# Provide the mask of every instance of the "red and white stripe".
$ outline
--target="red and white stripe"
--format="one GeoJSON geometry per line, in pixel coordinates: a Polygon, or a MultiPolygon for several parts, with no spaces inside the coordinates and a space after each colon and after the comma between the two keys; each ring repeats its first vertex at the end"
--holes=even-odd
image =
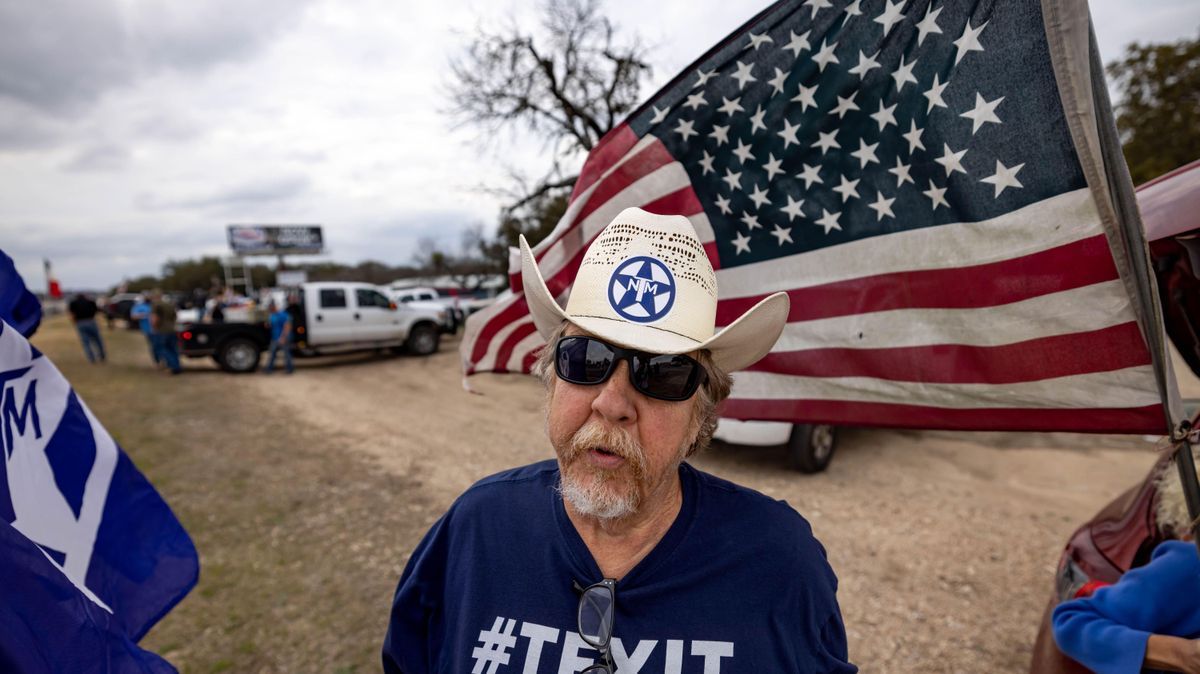
{"type": "MultiPolygon", "coordinates": [[[[684,214],[691,219],[716,269],[719,289],[718,325],[727,325],[768,294],[785,290],[791,297],[790,319],[772,354],[735,377],[734,391],[722,412],[728,417],[897,427],[1160,432],[1166,426],[1149,354],[1111,255],[1091,194],[1085,189],[1059,195],[987,221],[920,228],[749,265],[720,269],[711,226],[683,168],[652,135],[640,140],[623,126],[589,157],[570,206],[554,233],[534,251],[550,290],[563,302],[588,245],[620,210],[635,205],[654,212],[684,214]]],[[[518,291],[470,320],[462,349],[466,372],[527,372],[542,343],[518,291]]]]}

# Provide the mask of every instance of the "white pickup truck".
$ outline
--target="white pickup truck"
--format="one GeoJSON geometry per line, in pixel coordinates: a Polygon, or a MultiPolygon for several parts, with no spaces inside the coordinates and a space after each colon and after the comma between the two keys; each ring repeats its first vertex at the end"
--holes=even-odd
{"type": "MultiPolygon", "coordinates": [[[[390,300],[384,288],[366,283],[344,282],[315,282],[303,284],[299,290],[299,301],[293,315],[293,350],[299,356],[310,356],[384,348],[403,349],[418,355],[428,355],[437,351],[441,332],[437,312],[400,305],[390,300]]],[[[266,323],[243,322],[195,323],[181,327],[178,333],[181,354],[191,357],[211,356],[224,369],[235,372],[250,372],[257,369],[261,354],[269,347],[269,328],[266,323]]]]}

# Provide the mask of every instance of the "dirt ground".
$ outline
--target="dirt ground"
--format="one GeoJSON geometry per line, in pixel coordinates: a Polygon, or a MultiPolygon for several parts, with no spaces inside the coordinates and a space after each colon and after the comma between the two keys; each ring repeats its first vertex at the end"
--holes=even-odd
{"type": "MultiPolygon", "coordinates": [[[[50,319],[33,341],[58,364],[99,417],[173,506],[195,539],[202,558],[201,584],[142,641],[187,672],[378,672],[378,652],[396,579],[419,537],[461,491],[489,473],[552,456],[543,428],[541,386],[531,377],[484,375],[471,378],[474,395],[463,390],[455,339],[444,342],[440,353],[428,358],[364,355],[299,361],[296,374],[233,376],[218,372],[206,361],[188,361],[184,376],[168,377],[152,368],[138,333],[106,332],[114,355],[106,370],[84,363],[76,340],[63,319],[50,319]]],[[[1156,458],[1154,438],[1063,434],[960,433],[851,429],[844,431],[829,471],[810,477],[786,470],[782,449],[715,446],[693,462],[701,468],[787,501],[810,521],[840,579],[839,595],[854,661],[865,672],[1024,672],[1061,547],[1074,529],[1122,490],[1141,480],[1156,458]]],[[[1184,394],[1196,396],[1200,387],[1189,379],[1184,394]]]]}

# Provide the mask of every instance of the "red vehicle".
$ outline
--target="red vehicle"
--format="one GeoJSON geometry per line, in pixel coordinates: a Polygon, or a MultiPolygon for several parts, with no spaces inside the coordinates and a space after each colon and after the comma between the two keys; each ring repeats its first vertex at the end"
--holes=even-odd
{"type": "MultiPolygon", "coordinates": [[[[1164,540],[1155,520],[1157,494],[1153,480],[1170,460],[1170,454],[1164,454],[1141,483],[1121,495],[1075,532],[1068,541],[1058,565],[1054,592],[1044,613],[1033,652],[1030,674],[1085,674],[1090,671],[1061,653],[1054,640],[1050,620],[1054,607],[1066,600],[1087,596],[1103,585],[1115,583],[1125,572],[1148,562],[1155,547],[1164,540]]],[[[1200,269],[1200,159],[1138,187],[1137,195],[1155,268],[1166,331],[1190,368],[1200,376],[1200,330],[1194,319],[1200,316],[1200,281],[1195,272],[1200,269]]]]}

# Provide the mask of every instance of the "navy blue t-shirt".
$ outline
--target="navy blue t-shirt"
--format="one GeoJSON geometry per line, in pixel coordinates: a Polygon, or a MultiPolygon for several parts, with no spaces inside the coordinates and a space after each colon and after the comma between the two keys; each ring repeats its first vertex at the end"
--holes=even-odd
{"type": "MultiPolygon", "coordinates": [[[[616,609],[611,649],[619,674],[852,673],[858,670],[847,662],[846,637],[836,597],[837,580],[807,522],[787,504],[681,464],[683,503],[679,515],[657,546],[616,585],[616,609]]],[[[483,479],[462,495],[433,527],[414,552],[400,580],[383,649],[385,673],[566,674],[581,671],[599,656],[575,632],[578,597],[572,583],[587,586],[602,579],[602,574],[565,512],[558,486],[558,465],[552,459],[483,479]]]]}

